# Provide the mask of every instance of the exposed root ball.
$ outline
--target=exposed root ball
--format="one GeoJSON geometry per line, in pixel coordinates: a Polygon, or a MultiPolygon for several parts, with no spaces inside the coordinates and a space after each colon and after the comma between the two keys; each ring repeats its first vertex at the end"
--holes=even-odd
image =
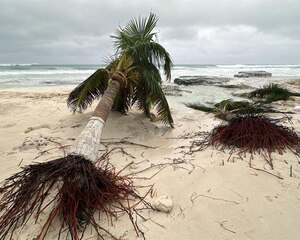
{"type": "Polygon", "coordinates": [[[263,154],[270,165],[273,168],[271,153],[276,152],[282,154],[288,149],[297,155],[300,155],[300,139],[296,132],[284,126],[280,125],[278,120],[271,119],[262,115],[242,115],[232,118],[228,123],[224,123],[216,127],[206,135],[204,139],[193,143],[191,151],[201,150],[211,145],[219,150],[231,149],[231,152],[237,151],[239,154],[248,152],[252,155],[256,153],[263,154]]]}
{"type": "Polygon", "coordinates": [[[42,212],[47,208],[49,213],[47,218],[39,234],[36,239],[44,239],[53,220],[58,216],[61,221],[61,225],[58,231],[58,239],[60,239],[62,231],[67,229],[72,239],[76,240],[80,239],[80,235],[83,234],[87,224],[91,224],[102,239],[100,229],[111,235],[111,234],[97,224],[93,214],[97,211],[106,215],[110,218],[116,215],[117,211],[123,211],[128,214],[133,224],[130,208],[129,200],[137,198],[141,199],[133,191],[132,182],[128,179],[122,177],[115,174],[114,170],[107,166],[104,168],[96,168],[93,163],[81,157],[70,155],[69,156],[44,163],[34,164],[24,167],[23,170],[7,179],[3,182],[0,191],[3,195],[0,204],[0,239],[10,238],[14,239],[13,235],[17,228],[25,224],[32,215],[36,221],[42,212]]]}

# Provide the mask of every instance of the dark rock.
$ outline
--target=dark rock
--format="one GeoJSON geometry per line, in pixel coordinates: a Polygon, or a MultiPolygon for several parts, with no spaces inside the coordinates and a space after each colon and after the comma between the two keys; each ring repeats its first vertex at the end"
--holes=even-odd
{"type": "Polygon", "coordinates": [[[175,79],[174,82],[175,83],[179,85],[210,85],[223,84],[231,79],[223,77],[207,76],[180,76],[180,77],[175,79]]]}
{"type": "Polygon", "coordinates": [[[190,91],[180,89],[180,87],[178,85],[169,83],[165,83],[162,85],[162,89],[165,95],[168,96],[182,96],[182,94],[183,92],[190,93],[192,92],[190,91]]]}
{"type": "Polygon", "coordinates": [[[273,74],[265,71],[240,71],[242,72],[238,72],[238,74],[235,74],[234,77],[244,78],[253,77],[271,77],[272,75],[273,74]]]}
{"type": "Polygon", "coordinates": [[[238,83],[240,84],[226,84],[216,85],[214,86],[221,87],[231,89],[247,89],[252,88],[247,85],[243,84],[238,83]]]}

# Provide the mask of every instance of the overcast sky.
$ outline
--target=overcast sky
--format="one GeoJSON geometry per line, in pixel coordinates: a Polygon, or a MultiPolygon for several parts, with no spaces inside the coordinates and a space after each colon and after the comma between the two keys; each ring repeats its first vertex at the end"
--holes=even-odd
{"type": "Polygon", "coordinates": [[[151,11],[159,16],[158,31],[159,42],[167,49],[175,63],[198,64],[212,63],[235,64],[239,63],[300,64],[300,0],[0,0],[0,63],[42,63],[46,64],[65,63],[103,63],[113,52],[112,40],[109,36],[120,26],[124,26],[132,17],[147,16],[151,11]]]}

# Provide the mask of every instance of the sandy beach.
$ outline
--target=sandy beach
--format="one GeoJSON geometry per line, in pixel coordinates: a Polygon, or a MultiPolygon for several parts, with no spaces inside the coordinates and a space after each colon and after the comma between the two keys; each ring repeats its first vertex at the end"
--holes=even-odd
{"type": "MultiPolygon", "coordinates": [[[[99,156],[110,150],[109,161],[118,171],[127,166],[123,173],[131,175],[136,186],[146,186],[154,184],[152,193],[145,198],[152,204],[158,196],[167,195],[173,200],[173,209],[168,213],[161,212],[148,209],[139,211],[139,215],[133,214],[143,235],[137,236],[127,216],[123,215],[111,226],[105,218],[99,223],[120,239],[174,240],[185,239],[191,240],[202,239],[253,239],[294,240],[299,239],[300,233],[299,225],[300,207],[300,161],[290,151],[283,155],[274,154],[274,170],[270,170],[262,156],[256,155],[252,163],[255,167],[269,171],[283,179],[264,172],[251,169],[248,164],[249,156],[241,158],[234,156],[228,160],[229,154],[225,152],[219,152],[210,148],[190,156],[184,156],[181,146],[190,146],[192,139],[181,139],[182,135],[199,131],[209,131],[222,121],[212,115],[191,109],[182,104],[179,97],[169,96],[168,98],[175,124],[174,130],[157,122],[152,122],[145,118],[142,113],[132,109],[127,115],[111,112],[103,133],[102,145],[99,156]]],[[[0,180],[2,181],[25,166],[34,162],[41,162],[63,156],[87,122],[95,105],[83,114],[72,114],[66,105],[66,98],[72,87],[61,87],[10,89],[0,90],[0,180]]],[[[16,240],[34,239],[39,228],[39,224],[28,223],[16,240]]],[[[277,103],[278,108],[290,111],[295,106],[300,104],[300,98],[295,97],[285,103],[277,103]]],[[[299,134],[300,127],[300,113],[291,115],[293,126],[299,134]]],[[[88,231],[83,239],[96,239],[96,233],[88,231]]],[[[54,225],[47,239],[57,239],[54,225]]],[[[140,194],[144,194],[148,188],[137,188],[140,194]]],[[[299,91],[299,84],[288,85],[299,91]]]]}

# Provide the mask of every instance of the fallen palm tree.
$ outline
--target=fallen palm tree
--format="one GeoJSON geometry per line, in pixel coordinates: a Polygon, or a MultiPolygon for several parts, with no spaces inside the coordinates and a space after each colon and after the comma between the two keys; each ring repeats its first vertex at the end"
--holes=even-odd
{"type": "Polygon", "coordinates": [[[232,118],[228,121],[217,126],[210,132],[206,132],[201,134],[202,139],[200,140],[193,141],[189,152],[190,154],[205,149],[210,146],[212,146],[218,150],[222,151],[226,150],[230,150],[230,156],[234,153],[241,155],[248,153],[250,154],[250,159],[252,159],[254,154],[262,154],[265,158],[273,170],[273,163],[271,154],[275,152],[282,154],[289,150],[298,156],[300,156],[300,138],[295,131],[280,124],[280,120],[275,120],[263,115],[251,114],[247,114],[245,115],[238,115],[232,118]]]}
{"type": "Polygon", "coordinates": [[[2,182],[0,192],[2,195],[0,206],[1,215],[0,220],[0,239],[14,239],[14,233],[28,222],[32,215],[36,223],[43,212],[49,212],[36,239],[45,239],[54,220],[60,218],[61,224],[57,231],[59,240],[63,231],[67,229],[72,239],[76,240],[81,239],[80,235],[83,235],[87,225],[91,224],[102,240],[101,230],[113,237],[110,233],[98,224],[94,215],[97,211],[101,214],[107,216],[109,220],[116,216],[119,211],[127,213],[134,226],[136,226],[132,219],[131,212],[132,205],[131,200],[144,200],[134,192],[132,181],[128,178],[120,176],[116,173],[114,168],[108,164],[99,168],[95,166],[99,149],[99,145],[101,136],[101,132],[113,103],[112,99],[117,93],[114,89],[113,85],[119,85],[122,80],[122,73],[116,73],[113,78],[111,83],[86,126],[72,147],[71,153],[65,157],[38,164],[32,164],[24,167],[22,171],[18,172],[2,182]]]}
{"type": "Polygon", "coordinates": [[[270,113],[288,113],[279,111],[268,105],[260,103],[251,103],[247,101],[236,101],[229,99],[227,99],[215,104],[214,105],[213,107],[209,107],[205,105],[201,104],[193,103],[186,103],[185,105],[188,107],[198,110],[206,112],[215,114],[215,116],[224,120],[228,120],[236,114],[249,114],[270,113]]]}
{"type": "Polygon", "coordinates": [[[115,239],[108,231],[98,224],[95,218],[96,213],[106,216],[110,222],[120,212],[126,213],[138,234],[138,228],[133,220],[132,207],[138,203],[144,199],[134,192],[134,187],[131,180],[116,173],[113,167],[105,165],[100,168],[96,167],[97,158],[102,131],[116,98],[125,92],[130,90],[129,78],[133,79],[137,69],[144,74],[143,81],[139,82],[134,93],[140,103],[144,103],[145,111],[147,113],[152,102],[157,106],[158,115],[163,117],[163,120],[173,126],[173,122],[167,102],[160,88],[160,75],[157,67],[164,65],[165,74],[170,78],[171,59],[165,49],[153,40],[155,33],[152,32],[158,19],[153,13],[147,18],[133,19],[126,27],[118,32],[117,41],[120,45],[117,64],[113,70],[99,69],[74,91],[83,90],[73,98],[69,98],[69,103],[76,108],[84,108],[100,95],[103,95],[92,116],[84,129],[73,145],[68,156],[46,162],[27,166],[21,171],[4,180],[0,186],[0,239],[15,239],[17,232],[21,231],[31,218],[37,223],[41,224],[41,229],[35,239],[40,240],[46,239],[54,220],[60,220],[60,225],[57,229],[58,239],[62,238],[66,231],[72,240],[81,239],[89,223],[98,234],[98,238],[103,239],[103,231],[115,239]],[[41,215],[45,216],[44,222],[40,219],[41,215]],[[150,87],[154,87],[153,91],[147,91],[150,87]],[[127,41],[129,45],[121,44],[127,41]],[[145,92],[151,93],[145,97],[145,92]]]}
{"type": "Polygon", "coordinates": [[[271,83],[266,85],[265,85],[262,87],[258,89],[257,89],[250,93],[249,97],[252,98],[262,99],[265,103],[270,103],[275,101],[284,100],[284,101],[289,99],[292,96],[300,96],[300,93],[298,93],[292,92],[285,88],[278,85],[278,84],[271,83]]]}

